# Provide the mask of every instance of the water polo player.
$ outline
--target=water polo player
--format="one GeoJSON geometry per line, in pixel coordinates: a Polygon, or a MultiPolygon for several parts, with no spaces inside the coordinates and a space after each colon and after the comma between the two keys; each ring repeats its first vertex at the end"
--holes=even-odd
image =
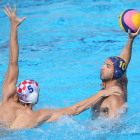
{"type": "Polygon", "coordinates": [[[128,40],[119,57],[114,57],[116,56],[110,57],[105,61],[105,62],[103,66],[101,67],[100,78],[102,80],[102,84],[103,88],[102,89],[100,89],[105,91],[109,88],[115,86],[117,86],[123,91],[121,95],[120,96],[112,95],[108,97],[104,98],[101,99],[98,103],[93,106],[92,107],[92,111],[93,117],[97,117],[100,114],[113,118],[117,116],[118,114],[117,110],[121,108],[127,100],[127,86],[128,80],[126,76],[126,70],[130,61],[131,57],[132,49],[132,45],[135,38],[140,32],[140,27],[139,27],[136,33],[131,33],[129,29],[128,32],[128,36],[129,34],[128,40]]]}
{"type": "Polygon", "coordinates": [[[3,123],[3,127],[8,127],[12,129],[16,129],[31,128],[36,127],[48,122],[54,122],[58,120],[60,116],[65,115],[70,115],[68,116],[77,115],[92,106],[100,100],[101,98],[106,97],[112,95],[120,95],[121,91],[117,86],[112,88],[108,88],[104,93],[103,89],[96,94],[86,99],[79,102],[72,106],[55,110],[47,109],[41,109],[36,111],[32,111],[32,107],[38,102],[39,92],[39,86],[37,82],[33,80],[25,80],[20,83],[16,89],[16,82],[17,84],[19,70],[18,63],[18,56],[19,52],[17,36],[17,31],[19,26],[26,18],[19,19],[16,14],[16,5],[13,13],[11,8],[8,4],[9,10],[8,8],[4,6],[5,8],[4,13],[9,17],[11,25],[10,43],[9,46],[9,64],[7,72],[3,82],[2,91],[1,101],[0,106],[0,114],[1,128],[2,126],[2,121],[3,123]]]}

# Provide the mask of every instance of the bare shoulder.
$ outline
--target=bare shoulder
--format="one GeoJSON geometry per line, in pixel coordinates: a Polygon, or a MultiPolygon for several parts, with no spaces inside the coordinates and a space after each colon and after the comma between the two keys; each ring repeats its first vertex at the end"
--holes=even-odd
{"type": "Polygon", "coordinates": [[[33,112],[35,117],[36,117],[37,122],[42,123],[44,123],[50,119],[54,113],[54,110],[48,109],[41,109],[39,110],[38,110],[34,112],[33,112]]]}
{"type": "Polygon", "coordinates": [[[114,95],[112,95],[107,98],[109,106],[112,108],[112,107],[119,108],[124,104],[124,101],[122,96],[120,95],[121,96],[114,95]]]}
{"type": "Polygon", "coordinates": [[[3,84],[2,91],[2,102],[6,102],[7,101],[11,98],[12,98],[16,95],[17,97],[17,92],[16,85],[12,83],[12,84],[7,85],[9,84],[5,85],[7,84],[3,84]]]}

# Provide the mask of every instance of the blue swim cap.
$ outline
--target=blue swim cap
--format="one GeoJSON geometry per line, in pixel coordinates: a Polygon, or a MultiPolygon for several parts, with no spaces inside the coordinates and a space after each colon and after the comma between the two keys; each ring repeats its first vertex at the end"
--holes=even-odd
{"type": "Polygon", "coordinates": [[[116,79],[121,78],[124,73],[125,73],[126,69],[126,63],[122,58],[114,56],[108,58],[112,63],[113,69],[112,73],[111,80],[114,79],[116,79]]]}

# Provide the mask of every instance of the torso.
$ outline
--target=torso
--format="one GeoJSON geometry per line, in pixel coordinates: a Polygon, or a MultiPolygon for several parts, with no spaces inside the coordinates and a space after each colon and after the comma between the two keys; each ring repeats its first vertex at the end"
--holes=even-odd
{"type": "MultiPolygon", "coordinates": [[[[94,119],[100,115],[106,116],[109,117],[110,112],[110,108],[109,103],[112,102],[111,97],[112,96],[117,96],[115,97],[120,99],[119,100],[118,105],[121,107],[126,101],[127,103],[127,93],[126,86],[118,86],[122,89],[123,93],[123,94],[119,96],[115,95],[112,95],[108,97],[103,98],[97,103],[93,106],[92,106],[91,110],[92,118],[94,119]]],[[[104,90],[106,90],[105,88],[104,90]]]]}

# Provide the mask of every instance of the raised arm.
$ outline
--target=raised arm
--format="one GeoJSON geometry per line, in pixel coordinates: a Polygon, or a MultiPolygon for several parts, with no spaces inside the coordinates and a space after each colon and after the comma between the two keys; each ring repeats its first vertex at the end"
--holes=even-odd
{"type": "Polygon", "coordinates": [[[73,106],[62,108],[55,110],[50,110],[46,109],[40,110],[36,113],[40,113],[38,114],[39,122],[45,121],[44,122],[44,123],[47,122],[54,122],[58,120],[60,116],[65,115],[72,116],[77,115],[84,111],[88,109],[92,106],[96,104],[98,101],[104,97],[106,97],[112,95],[120,95],[121,91],[118,87],[115,87],[111,88],[107,90],[100,90],[99,92],[92,96],[73,105],[73,106]]]}
{"type": "MultiPolygon", "coordinates": [[[[120,58],[122,58],[126,63],[126,67],[127,67],[131,59],[132,51],[132,45],[135,38],[135,37],[139,35],[140,31],[140,25],[139,28],[136,33],[131,33],[129,29],[128,31],[128,35],[129,37],[127,42],[125,46],[120,54],[120,58]]],[[[126,77],[126,71],[122,78],[123,80],[127,80],[125,79],[126,77]]]]}
{"type": "Polygon", "coordinates": [[[17,32],[18,28],[22,21],[26,19],[27,18],[20,19],[17,17],[16,10],[16,4],[14,7],[14,13],[13,13],[11,8],[9,4],[8,5],[9,9],[5,6],[4,5],[5,10],[3,10],[5,13],[9,18],[11,25],[10,41],[9,44],[9,64],[7,72],[5,78],[3,82],[2,91],[2,102],[5,102],[6,101],[11,97],[16,94],[17,94],[16,91],[16,85],[18,77],[19,68],[18,67],[18,58],[19,50],[18,45],[17,32]]]}
{"type": "Polygon", "coordinates": [[[120,54],[120,56],[123,60],[124,58],[124,62],[125,60],[127,67],[129,63],[131,58],[132,50],[132,45],[135,38],[135,37],[139,35],[140,31],[140,26],[136,33],[131,33],[129,29],[128,32],[129,37],[127,42],[125,46],[120,54]]]}

